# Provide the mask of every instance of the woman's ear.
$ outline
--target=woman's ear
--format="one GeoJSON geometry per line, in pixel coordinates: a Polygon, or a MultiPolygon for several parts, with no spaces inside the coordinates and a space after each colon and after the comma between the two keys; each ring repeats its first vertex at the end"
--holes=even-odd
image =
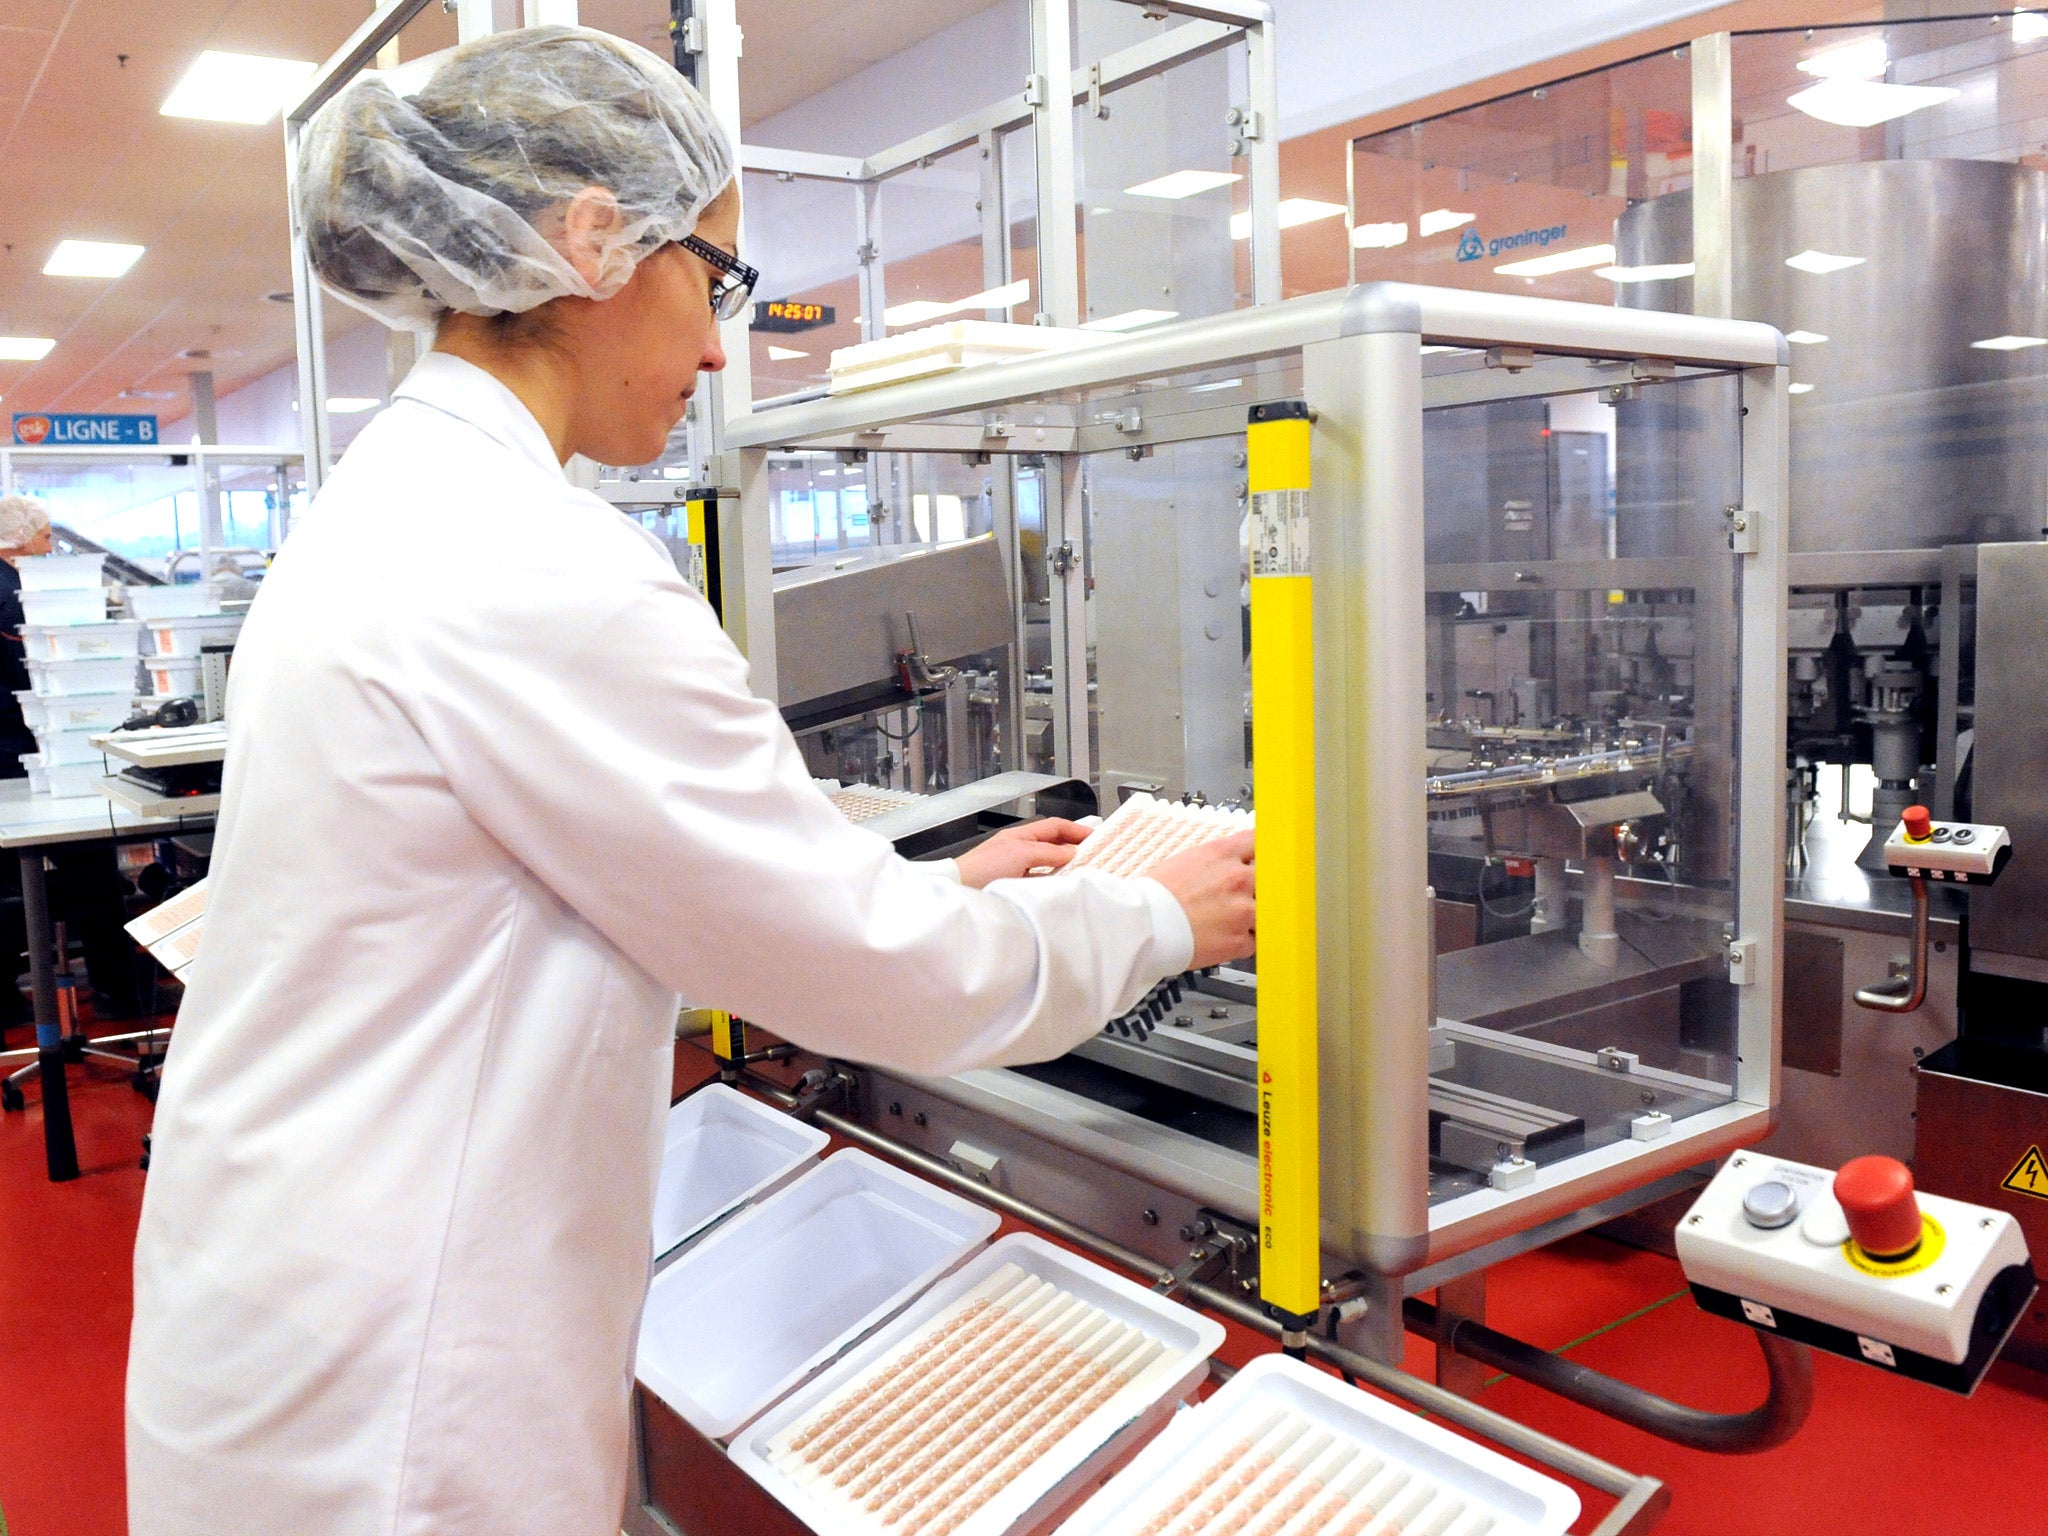
{"type": "Polygon", "coordinates": [[[563,235],[558,249],[585,282],[597,288],[604,278],[607,265],[605,259],[607,239],[622,226],[623,219],[616,197],[608,188],[590,185],[581,190],[570,200],[563,214],[563,235]]]}

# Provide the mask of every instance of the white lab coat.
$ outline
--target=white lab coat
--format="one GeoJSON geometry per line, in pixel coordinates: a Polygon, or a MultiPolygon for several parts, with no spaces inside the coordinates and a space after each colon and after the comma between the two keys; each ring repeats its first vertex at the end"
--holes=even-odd
{"type": "Polygon", "coordinates": [[[132,1535],[606,1536],[617,1531],[626,1477],[629,1385],[678,995],[724,1007],[820,1051],[932,1074],[1064,1053],[1191,958],[1187,920],[1163,887],[1088,873],[966,890],[947,867],[912,865],[842,818],[815,789],[777,711],[748,693],[744,661],[653,539],[565,478],[536,422],[507,389],[465,362],[431,353],[354,445],[268,575],[241,638],[231,682],[229,751],[205,936],[165,1067],[138,1243],[127,1403],[132,1535]]]}

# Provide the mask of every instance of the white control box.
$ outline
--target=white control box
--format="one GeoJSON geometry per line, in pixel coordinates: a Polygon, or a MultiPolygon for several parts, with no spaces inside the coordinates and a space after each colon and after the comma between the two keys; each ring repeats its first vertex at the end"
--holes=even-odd
{"type": "Polygon", "coordinates": [[[2004,1343],[2035,1290],[2035,1279],[2019,1224],[2002,1212],[1916,1191],[1924,1235],[1918,1250],[1894,1263],[1873,1259],[1851,1243],[1846,1219],[1832,1192],[1834,1172],[1752,1153],[1731,1156],[1676,1228],[1677,1255],[1702,1309],[1951,1390],[1970,1393],[2004,1343]]]}
{"type": "Polygon", "coordinates": [[[2010,855],[2011,840],[2005,827],[1981,824],[1929,821],[1927,837],[1916,839],[1909,835],[1905,821],[1896,826],[1882,847],[1888,868],[1895,874],[1968,885],[1990,884],[2010,855]]]}

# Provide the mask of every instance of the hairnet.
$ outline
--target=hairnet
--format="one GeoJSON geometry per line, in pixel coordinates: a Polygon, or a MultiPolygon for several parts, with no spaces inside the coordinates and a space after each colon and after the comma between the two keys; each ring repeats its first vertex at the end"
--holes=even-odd
{"type": "Polygon", "coordinates": [[[428,329],[448,310],[481,315],[524,312],[557,297],[608,298],[626,284],[641,257],[692,232],[702,212],[734,178],[735,154],[705,101],[672,67],[638,45],[582,27],[548,26],[497,34],[454,49],[413,97],[401,97],[384,78],[366,74],[325,104],[307,126],[298,151],[297,205],[314,269],[332,292],[395,328],[428,329]],[[622,218],[602,239],[596,281],[587,281],[558,249],[564,211],[575,194],[592,185],[611,191],[622,218]]]}
{"type": "Polygon", "coordinates": [[[51,526],[47,508],[40,500],[24,495],[0,495],[0,550],[23,549],[51,526]]]}

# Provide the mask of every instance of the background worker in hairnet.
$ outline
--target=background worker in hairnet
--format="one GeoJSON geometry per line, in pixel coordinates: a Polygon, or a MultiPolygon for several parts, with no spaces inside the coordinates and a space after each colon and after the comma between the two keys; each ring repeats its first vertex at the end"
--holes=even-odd
{"type": "MultiPolygon", "coordinates": [[[[47,855],[50,867],[49,896],[52,909],[82,945],[95,1020],[133,1017],[143,1009],[135,947],[124,929],[124,898],[130,890],[110,846],[102,845],[54,849],[47,855]]],[[[52,553],[51,522],[47,506],[34,496],[0,495],[0,779],[22,779],[28,772],[20,757],[39,750],[16,695],[31,688],[25,661],[21,580],[15,561],[52,553]]],[[[32,1019],[32,1011],[16,980],[26,967],[24,924],[18,902],[0,912],[0,1035],[10,1025],[32,1019]]],[[[0,891],[19,896],[19,871],[16,859],[0,860],[0,891]]]]}
{"type": "Polygon", "coordinates": [[[322,280],[388,323],[438,327],[437,343],[340,464],[266,577],[238,646],[208,927],[165,1069],[139,1240],[127,1408],[133,1536],[263,1533],[605,1536],[617,1530],[625,1484],[630,1376],[678,994],[727,1008],[815,1049],[931,1074],[1062,1054],[1168,974],[1249,953],[1253,912],[1248,837],[1181,857],[1149,880],[1012,878],[1068,859],[1076,828],[1048,823],[988,842],[954,866],[907,864],[817,794],[777,711],[748,692],[744,661],[653,539],[562,476],[570,454],[634,465],[657,455],[703,370],[723,366],[713,314],[737,314],[734,156],[699,98],[651,53],[590,32],[546,27],[458,48],[410,101],[375,79],[352,84],[310,124],[299,168],[299,209],[322,280]]]}

